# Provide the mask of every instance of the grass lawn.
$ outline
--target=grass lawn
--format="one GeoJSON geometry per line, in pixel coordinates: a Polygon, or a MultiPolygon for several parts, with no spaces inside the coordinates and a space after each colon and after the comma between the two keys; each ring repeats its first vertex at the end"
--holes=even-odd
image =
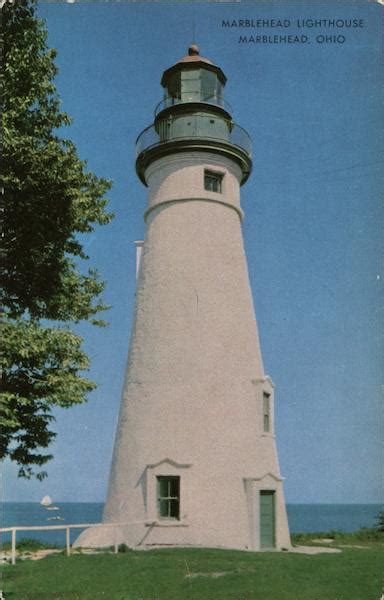
{"type": "Polygon", "coordinates": [[[14,567],[4,566],[2,586],[5,600],[94,600],[104,599],[113,600],[379,600],[382,592],[384,564],[384,546],[378,543],[372,543],[364,548],[343,548],[342,553],[309,555],[286,553],[251,553],[227,550],[197,549],[159,549],[147,551],[130,551],[125,553],[89,555],[74,554],[69,558],[63,555],[51,556],[38,561],[18,561],[14,567]]]}

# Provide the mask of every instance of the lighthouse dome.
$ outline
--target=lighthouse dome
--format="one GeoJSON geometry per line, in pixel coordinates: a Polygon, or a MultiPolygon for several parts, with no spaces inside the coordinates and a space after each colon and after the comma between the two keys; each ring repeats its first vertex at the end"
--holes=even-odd
{"type": "Polygon", "coordinates": [[[207,63],[211,65],[213,65],[212,61],[207,58],[200,56],[200,51],[199,47],[195,44],[191,44],[188,48],[188,54],[181,58],[176,64],[181,63],[187,63],[194,62],[198,61],[207,63]]]}

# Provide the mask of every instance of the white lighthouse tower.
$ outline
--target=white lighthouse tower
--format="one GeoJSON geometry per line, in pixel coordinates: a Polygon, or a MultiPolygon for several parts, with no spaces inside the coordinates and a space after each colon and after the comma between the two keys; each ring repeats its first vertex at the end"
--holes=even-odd
{"type": "Polygon", "coordinates": [[[194,44],[186,56],[164,72],[161,82],[164,89],[164,98],[156,108],[154,123],[140,134],[137,141],[136,173],[149,191],[145,213],[146,231],[137,284],[136,304],[124,387],[111,470],[108,495],[103,517],[106,527],[88,529],[77,540],[76,545],[98,546],[124,542],[131,547],[147,547],[167,545],[222,547],[254,550],[290,547],[290,539],[274,434],[274,385],[264,372],[241,230],[240,187],[251,173],[251,146],[248,133],[233,122],[230,108],[223,98],[226,77],[220,68],[201,56],[194,44]],[[122,523],[118,528],[107,523],[122,523]]]}

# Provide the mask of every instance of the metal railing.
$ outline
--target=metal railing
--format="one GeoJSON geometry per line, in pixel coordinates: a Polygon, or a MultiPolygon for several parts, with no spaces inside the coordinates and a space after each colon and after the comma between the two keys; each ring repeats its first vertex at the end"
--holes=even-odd
{"type": "Polygon", "coordinates": [[[196,126],[190,128],[187,133],[183,135],[174,130],[170,131],[169,135],[160,135],[156,129],[155,125],[151,125],[142,131],[139,135],[136,141],[136,157],[138,157],[141,153],[159,145],[172,141],[187,139],[199,139],[225,142],[237,146],[251,156],[252,152],[252,145],[250,137],[246,130],[233,122],[229,123],[225,133],[221,134],[211,135],[201,127],[201,123],[203,119],[210,121],[210,117],[206,117],[200,115],[195,117],[191,116],[189,120],[192,122],[195,119],[196,126]]]}
{"type": "MultiPolygon", "coordinates": [[[[104,527],[119,527],[129,525],[133,525],[148,522],[146,521],[137,521],[139,522],[121,523],[102,523],[80,524],[45,526],[19,526],[0,528],[0,533],[7,533],[11,532],[11,564],[15,566],[16,560],[16,536],[18,531],[60,530],[65,530],[66,548],[66,555],[70,556],[71,549],[70,538],[70,529],[82,529],[104,527]]],[[[114,552],[118,553],[118,543],[117,540],[114,544],[114,552]]]]}
{"type": "Polygon", "coordinates": [[[166,97],[158,103],[155,109],[155,116],[165,109],[175,105],[193,103],[203,103],[218,106],[225,109],[227,112],[232,113],[233,111],[232,107],[229,102],[225,100],[223,96],[218,95],[214,95],[206,96],[202,95],[200,91],[195,91],[197,92],[183,93],[183,98],[180,98],[169,96],[166,97]]]}

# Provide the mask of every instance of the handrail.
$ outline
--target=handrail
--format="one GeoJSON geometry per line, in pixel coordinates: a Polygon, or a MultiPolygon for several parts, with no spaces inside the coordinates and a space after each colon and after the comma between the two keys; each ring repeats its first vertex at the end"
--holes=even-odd
{"type": "MultiPolygon", "coordinates": [[[[155,146],[161,145],[173,141],[187,139],[203,139],[229,143],[240,148],[250,156],[252,153],[252,148],[250,136],[245,129],[233,122],[228,122],[228,135],[227,139],[223,136],[213,136],[203,133],[198,129],[189,131],[187,134],[183,135],[173,133],[168,137],[162,138],[154,124],[150,125],[140,132],[136,140],[136,156],[138,156],[143,152],[155,146]]],[[[208,117],[198,116],[199,121],[204,123],[204,119],[209,119],[208,117]]],[[[192,122],[195,117],[191,117],[192,122]]]]}
{"type": "Polygon", "coordinates": [[[195,103],[210,104],[215,106],[219,106],[225,109],[227,112],[232,113],[233,111],[232,107],[228,101],[223,98],[225,97],[218,95],[202,96],[200,89],[195,91],[190,91],[188,96],[185,92],[183,98],[179,98],[170,96],[167,96],[160,101],[156,106],[154,112],[156,116],[163,110],[172,106],[183,104],[195,103]]]}
{"type": "MultiPolygon", "coordinates": [[[[91,527],[112,526],[118,526],[122,525],[137,524],[131,522],[129,523],[105,523],[77,524],[73,524],[42,526],[15,526],[3,528],[0,528],[0,533],[5,532],[9,532],[13,530],[20,531],[24,531],[57,529],[76,528],[87,528],[91,527]]],[[[141,522],[136,523],[142,523],[141,522]]]]}
{"type": "MultiPolygon", "coordinates": [[[[53,530],[66,530],[66,555],[70,557],[70,529],[83,529],[91,527],[115,527],[145,523],[148,521],[144,521],[127,522],[117,523],[107,523],[75,524],[40,526],[16,526],[0,528],[0,533],[11,532],[12,536],[11,547],[11,564],[15,566],[16,560],[16,532],[19,531],[53,530]]],[[[114,552],[118,553],[118,545],[115,541],[114,548],[114,552]]]]}

